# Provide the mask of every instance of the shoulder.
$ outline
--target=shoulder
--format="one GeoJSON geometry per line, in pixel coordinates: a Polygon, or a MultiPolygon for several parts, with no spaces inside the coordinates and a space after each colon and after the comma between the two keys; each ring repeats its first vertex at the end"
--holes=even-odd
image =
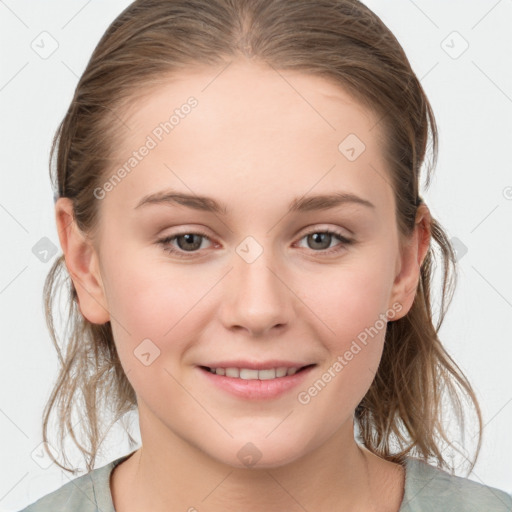
{"type": "Polygon", "coordinates": [[[404,498],[399,512],[430,512],[442,510],[448,512],[512,512],[512,496],[501,490],[474,481],[467,478],[452,475],[417,458],[407,456],[406,463],[406,477],[404,498]]]}
{"type": "Polygon", "coordinates": [[[110,475],[115,465],[119,463],[121,459],[117,459],[109,463],[88,473],[73,479],[56,490],[42,497],[19,512],[96,512],[100,510],[103,512],[115,512],[112,503],[110,488],[110,475]]]}

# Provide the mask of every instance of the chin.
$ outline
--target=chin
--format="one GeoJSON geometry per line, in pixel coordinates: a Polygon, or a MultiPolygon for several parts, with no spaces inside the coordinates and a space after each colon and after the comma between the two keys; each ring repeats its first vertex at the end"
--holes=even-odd
{"type": "Polygon", "coordinates": [[[217,451],[206,450],[212,458],[216,459],[224,464],[241,469],[262,469],[275,468],[292,463],[303,455],[306,441],[302,442],[290,436],[276,435],[271,434],[267,439],[264,434],[259,436],[244,435],[221,446],[217,445],[217,451]],[[219,447],[222,451],[218,451],[219,447]]]}

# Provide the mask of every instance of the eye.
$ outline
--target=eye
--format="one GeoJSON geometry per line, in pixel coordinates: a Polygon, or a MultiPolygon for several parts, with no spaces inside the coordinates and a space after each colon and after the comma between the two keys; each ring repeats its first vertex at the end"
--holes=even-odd
{"type": "Polygon", "coordinates": [[[342,233],[332,229],[325,230],[319,230],[311,231],[301,238],[301,241],[305,239],[310,248],[314,249],[314,252],[322,252],[329,254],[339,252],[345,246],[354,243],[354,241],[344,236],[342,233]],[[327,250],[332,248],[331,243],[336,239],[342,242],[334,246],[334,250],[327,250]]]}
{"type": "MultiPolygon", "coordinates": [[[[209,237],[204,233],[200,232],[185,232],[171,235],[157,241],[157,243],[163,247],[164,251],[174,256],[186,258],[195,256],[200,250],[205,248],[202,242],[205,240],[211,241],[209,237]],[[174,246],[173,242],[177,243],[174,246]]],[[[314,252],[328,255],[342,250],[346,246],[355,242],[342,234],[342,233],[332,229],[321,230],[317,230],[305,234],[300,240],[306,239],[306,242],[314,252]],[[340,243],[332,247],[331,243],[337,239],[340,243]]]]}
{"type": "Polygon", "coordinates": [[[202,249],[202,239],[210,240],[206,234],[198,232],[183,232],[185,233],[171,235],[157,241],[158,244],[162,245],[164,251],[179,257],[188,257],[188,252],[192,256],[197,250],[202,249]],[[172,241],[176,241],[178,248],[172,245],[172,241]]]}

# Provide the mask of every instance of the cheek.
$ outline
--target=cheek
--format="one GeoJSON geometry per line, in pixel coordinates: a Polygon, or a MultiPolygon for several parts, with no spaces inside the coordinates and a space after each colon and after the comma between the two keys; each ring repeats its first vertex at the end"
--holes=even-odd
{"type": "Polygon", "coordinates": [[[139,260],[133,257],[128,260],[116,261],[115,268],[105,270],[110,277],[107,284],[109,309],[114,317],[134,336],[154,337],[161,339],[172,329],[179,329],[181,321],[186,315],[194,315],[194,308],[208,292],[215,283],[214,277],[205,272],[200,272],[197,267],[189,266],[166,265],[160,258],[150,262],[150,258],[140,256],[139,260]]]}
{"type": "MultiPolygon", "coordinates": [[[[309,302],[314,310],[325,324],[330,328],[333,341],[333,349],[338,345],[344,345],[349,340],[356,337],[367,328],[372,327],[387,310],[393,277],[392,269],[385,258],[376,258],[377,251],[369,251],[369,253],[342,264],[334,270],[327,272],[322,276],[316,276],[314,282],[315,286],[309,302]]],[[[380,320],[377,325],[382,327],[380,320]]]]}
{"type": "Polygon", "coordinates": [[[365,395],[373,380],[381,359],[387,325],[385,315],[387,309],[393,276],[393,267],[389,264],[393,261],[393,252],[387,254],[382,245],[360,253],[357,258],[350,259],[321,278],[315,280],[315,302],[312,308],[321,320],[329,329],[322,328],[322,343],[327,350],[328,356],[322,366],[320,378],[308,383],[302,403],[310,401],[315,403],[314,407],[318,407],[319,416],[323,417],[319,411],[326,408],[331,411],[333,426],[348,412],[353,410],[365,395]]]}
{"type": "Polygon", "coordinates": [[[143,390],[150,381],[156,386],[157,375],[161,375],[163,388],[170,385],[169,376],[163,368],[178,376],[182,360],[193,341],[199,339],[201,331],[207,322],[205,309],[208,292],[218,280],[218,276],[206,272],[200,273],[191,265],[171,268],[160,261],[151,268],[147,262],[133,260],[116,262],[117,269],[109,274],[108,297],[113,334],[118,353],[123,367],[136,390],[143,390]],[[145,377],[151,373],[151,380],[145,377]]]}
{"type": "Polygon", "coordinates": [[[317,331],[323,333],[321,339],[323,345],[327,350],[327,356],[315,378],[308,381],[297,396],[298,401],[306,410],[317,428],[327,428],[333,431],[353,412],[368,390],[376,374],[382,354],[387,323],[384,314],[387,308],[387,292],[389,288],[388,282],[383,275],[381,266],[376,266],[371,270],[367,267],[361,268],[356,266],[339,272],[337,283],[327,282],[329,293],[325,293],[315,306],[323,323],[330,328],[317,331]]]}
{"type": "Polygon", "coordinates": [[[157,395],[163,391],[173,397],[173,402],[185,406],[186,397],[180,394],[179,386],[174,385],[169,373],[180,379],[180,364],[183,356],[193,340],[198,339],[205,322],[202,318],[206,315],[202,300],[215,282],[212,276],[192,275],[193,267],[189,266],[187,270],[182,267],[171,272],[161,261],[151,269],[147,263],[143,266],[133,259],[124,266],[119,262],[117,279],[110,279],[108,284],[113,336],[122,365],[134,389],[150,401],[153,394],[157,395]]]}

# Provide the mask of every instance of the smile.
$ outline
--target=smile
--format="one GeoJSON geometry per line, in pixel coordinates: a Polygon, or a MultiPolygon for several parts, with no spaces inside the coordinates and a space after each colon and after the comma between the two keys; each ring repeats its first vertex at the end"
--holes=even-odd
{"type": "Polygon", "coordinates": [[[276,399],[290,392],[304,383],[304,381],[317,365],[311,364],[304,366],[277,366],[273,367],[262,365],[258,368],[251,368],[231,366],[220,366],[216,363],[215,367],[200,366],[195,367],[207,382],[222,393],[227,393],[240,399],[261,401],[262,400],[276,399]]]}
{"type": "Polygon", "coordinates": [[[268,380],[290,376],[306,368],[306,366],[301,368],[295,367],[281,367],[265,369],[260,369],[238,368],[234,367],[222,368],[224,367],[215,368],[203,367],[212,373],[223,376],[242,379],[243,380],[268,380]]]}

